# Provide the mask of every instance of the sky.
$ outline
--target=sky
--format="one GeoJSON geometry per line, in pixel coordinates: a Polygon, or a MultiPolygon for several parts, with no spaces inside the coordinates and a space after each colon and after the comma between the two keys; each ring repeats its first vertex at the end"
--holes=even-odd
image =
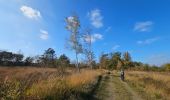
{"type": "MultiPolygon", "coordinates": [[[[5,50],[14,52],[23,51],[21,52],[27,56],[41,55],[46,49],[51,48],[55,49],[57,56],[58,56],[64,53],[68,56],[73,60],[76,58],[74,52],[66,48],[66,41],[70,34],[65,28],[66,24],[64,20],[65,18],[76,14],[79,17],[81,25],[80,32],[87,28],[91,28],[92,30],[93,43],[92,44],[97,60],[102,52],[107,53],[119,51],[124,52],[129,51],[134,61],[139,61],[151,64],[160,65],[165,63],[170,62],[170,44],[169,46],[170,38],[170,0],[0,0],[0,50],[5,50]]],[[[80,59],[84,59],[82,55],[80,55],[80,59]]]]}

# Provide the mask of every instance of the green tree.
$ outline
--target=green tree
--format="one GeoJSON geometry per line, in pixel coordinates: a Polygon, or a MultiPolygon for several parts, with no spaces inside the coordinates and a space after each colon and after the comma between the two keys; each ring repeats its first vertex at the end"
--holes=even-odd
{"type": "Polygon", "coordinates": [[[26,66],[29,66],[33,64],[34,58],[32,57],[26,57],[26,59],[24,61],[26,66]]]}
{"type": "Polygon", "coordinates": [[[109,59],[108,54],[102,54],[100,58],[100,63],[99,67],[102,69],[107,69],[109,64],[109,59]]]}
{"type": "Polygon", "coordinates": [[[65,72],[65,68],[70,66],[70,59],[64,54],[63,54],[57,59],[57,63],[58,73],[62,75],[60,76],[63,76],[65,72]]]}
{"type": "Polygon", "coordinates": [[[13,54],[13,58],[14,56],[13,60],[15,64],[16,65],[20,65],[21,64],[24,57],[24,55],[22,54],[13,54]]]}
{"type": "Polygon", "coordinates": [[[55,50],[51,48],[50,48],[46,50],[45,51],[44,53],[41,57],[41,61],[44,66],[53,66],[54,68],[55,64],[55,50]]]}
{"type": "Polygon", "coordinates": [[[70,65],[70,59],[64,54],[60,56],[58,60],[59,66],[64,67],[69,67],[70,65]]]}
{"type": "Polygon", "coordinates": [[[122,64],[121,57],[121,53],[119,52],[114,52],[116,53],[112,53],[111,56],[111,69],[118,69],[119,66],[120,68],[122,64]]]}
{"type": "Polygon", "coordinates": [[[125,52],[123,55],[123,63],[125,68],[133,67],[133,65],[130,53],[129,52],[125,52]]]}
{"type": "Polygon", "coordinates": [[[10,65],[10,64],[12,61],[14,57],[13,53],[12,52],[2,51],[0,53],[0,64],[3,65],[10,65]]]}
{"type": "Polygon", "coordinates": [[[170,63],[165,64],[163,65],[163,69],[167,70],[165,71],[170,71],[170,63]]]}

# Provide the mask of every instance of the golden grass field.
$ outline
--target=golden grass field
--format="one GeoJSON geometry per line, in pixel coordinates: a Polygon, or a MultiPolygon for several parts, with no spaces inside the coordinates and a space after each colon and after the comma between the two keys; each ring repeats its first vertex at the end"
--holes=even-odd
{"type": "MultiPolygon", "coordinates": [[[[90,94],[92,89],[93,89],[98,81],[99,76],[104,75],[108,75],[110,74],[105,74],[109,71],[103,70],[99,70],[81,69],[80,73],[75,71],[77,70],[69,68],[66,69],[64,74],[62,76],[56,68],[46,68],[24,67],[16,67],[12,68],[8,67],[0,67],[0,99],[5,100],[19,100],[17,99],[23,100],[23,99],[27,100],[38,99],[38,100],[42,99],[63,100],[65,99],[70,100],[86,100],[90,94]]],[[[170,100],[170,73],[166,72],[155,72],[133,71],[126,71],[125,74],[125,82],[127,82],[130,87],[132,87],[138,94],[140,96],[146,100],[170,100]]],[[[117,72],[118,71],[113,71],[113,73],[117,72]]],[[[101,92],[105,92],[102,89],[101,92]]],[[[113,76],[113,80],[115,79],[113,76]]]]}
{"type": "Polygon", "coordinates": [[[11,99],[53,99],[60,100],[68,98],[71,99],[80,98],[78,97],[74,97],[82,94],[79,93],[85,93],[90,91],[90,86],[96,81],[98,76],[99,76],[100,72],[96,70],[83,70],[82,69],[80,73],[78,73],[73,70],[67,69],[64,75],[64,76],[59,75],[57,69],[51,68],[33,68],[35,67],[27,68],[21,68],[18,67],[14,68],[0,68],[0,78],[1,80],[0,85],[1,83],[0,89],[1,91],[0,96],[2,100],[11,99]]]}
{"type": "Polygon", "coordinates": [[[127,71],[126,74],[126,79],[129,84],[133,87],[134,87],[139,94],[140,96],[141,94],[143,98],[149,100],[161,99],[162,100],[170,100],[170,73],[166,72],[150,72],[134,71],[127,71]]]}

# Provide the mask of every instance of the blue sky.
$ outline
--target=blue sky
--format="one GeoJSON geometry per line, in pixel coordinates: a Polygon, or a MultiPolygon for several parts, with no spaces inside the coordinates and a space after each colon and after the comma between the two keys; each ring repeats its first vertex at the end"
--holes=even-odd
{"type": "Polygon", "coordinates": [[[0,0],[0,50],[6,50],[16,52],[20,50],[27,56],[31,56],[43,53],[45,49],[51,47],[55,49],[57,55],[64,53],[74,60],[74,53],[71,51],[65,48],[66,40],[69,36],[69,32],[65,29],[65,25],[64,18],[73,14],[77,14],[79,16],[81,24],[81,30],[85,29],[86,27],[90,27],[93,31],[93,50],[95,53],[97,59],[102,52],[109,53],[109,52],[120,51],[122,52],[129,51],[135,61],[141,61],[146,63],[159,65],[170,61],[170,47],[168,44],[170,41],[170,0],[0,0]]]}

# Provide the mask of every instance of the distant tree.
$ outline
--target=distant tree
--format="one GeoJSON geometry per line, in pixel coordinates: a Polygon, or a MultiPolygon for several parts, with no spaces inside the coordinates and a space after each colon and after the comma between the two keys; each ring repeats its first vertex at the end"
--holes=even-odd
{"type": "Polygon", "coordinates": [[[99,67],[95,60],[93,60],[92,63],[93,68],[95,69],[99,68],[99,67]]]}
{"type": "Polygon", "coordinates": [[[141,62],[133,62],[133,65],[136,67],[143,66],[143,63],[141,62]]]}
{"type": "Polygon", "coordinates": [[[50,48],[46,50],[45,50],[44,54],[41,56],[41,60],[43,65],[46,66],[53,66],[54,68],[55,64],[55,50],[51,48],[50,48]]]}
{"type": "Polygon", "coordinates": [[[84,33],[83,35],[83,39],[85,43],[84,48],[84,53],[87,60],[88,64],[91,69],[93,68],[93,64],[91,63],[94,61],[95,55],[94,57],[94,52],[92,50],[92,44],[93,38],[91,33],[91,29],[87,28],[84,33]]]}
{"type": "Polygon", "coordinates": [[[68,57],[64,54],[62,54],[57,60],[57,64],[58,72],[62,77],[65,72],[65,68],[70,66],[70,61],[68,57]]]}
{"type": "Polygon", "coordinates": [[[76,66],[78,69],[79,71],[79,65],[78,54],[82,53],[83,52],[82,45],[80,42],[80,32],[79,34],[80,23],[79,18],[76,16],[69,16],[71,17],[67,17],[65,20],[67,25],[66,24],[66,28],[69,32],[70,30],[71,35],[70,33],[70,39],[69,37],[68,43],[70,48],[75,51],[76,57],[76,66]]]}
{"type": "Polygon", "coordinates": [[[13,60],[16,66],[17,65],[21,65],[22,61],[24,57],[24,55],[22,54],[13,54],[13,58],[14,56],[13,60]]]}
{"type": "Polygon", "coordinates": [[[8,66],[11,65],[11,66],[13,65],[17,66],[15,65],[23,65],[23,61],[22,61],[24,57],[24,55],[22,54],[9,52],[5,51],[1,51],[0,54],[0,65],[8,66]]]}
{"type": "Polygon", "coordinates": [[[34,58],[32,57],[26,57],[26,59],[24,61],[26,66],[29,66],[33,64],[34,58]]]}
{"type": "Polygon", "coordinates": [[[129,67],[133,67],[133,62],[132,64],[131,56],[129,52],[125,52],[123,55],[123,59],[124,67],[127,68],[129,67]]]}
{"type": "Polygon", "coordinates": [[[14,57],[12,52],[2,51],[0,53],[0,64],[3,65],[11,65],[13,58],[14,57]]]}
{"type": "Polygon", "coordinates": [[[35,66],[37,66],[41,67],[42,65],[42,56],[38,55],[37,55],[33,57],[33,62],[35,66]]]}
{"type": "Polygon", "coordinates": [[[107,69],[108,68],[109,60],[108,54],[103,54],[103,52],[100,58],[100,66],[99,64],[100,68],[101,68],[104,69],[102,68],[107,69]]]}
{"type": "Polygon", "coordinates": [[[125,52],[123,56],[125,61],[129,61],[130,63],[131,59],[131,56],[129,52],[125,52]]]}
{"type": "Polygon", "coordinates": [[[121,69],[123,65],[122,60],[118,60],[116,69],[120,70],[121,69]]]}
{"type": "Polygon", "coordinates": [[[165,64],[163,65],[163,69],[167,70],[165,71],[170,71],[170,63],[165,64]]]}
{"type": "Polygon", "coordinates": [[[59,65],[62,67],[69,67],[70,65],[70,59],[64,54],[60,56],[58,60],[59,65]]]}
{"type": "Polygon", "coordinates": [[[143,64],[143,70],[148,71],[152,68],[148,65],[150,64],[143,64]]]}
{"type": "Polygon", "coordinates": [[[121,54],[120,52],[114,52],[116,53],[112,53],[111,55],[111,59],[112,67],[111,65],[112,69],[121,69],[117,67],[122,67],[121,54]]]}

